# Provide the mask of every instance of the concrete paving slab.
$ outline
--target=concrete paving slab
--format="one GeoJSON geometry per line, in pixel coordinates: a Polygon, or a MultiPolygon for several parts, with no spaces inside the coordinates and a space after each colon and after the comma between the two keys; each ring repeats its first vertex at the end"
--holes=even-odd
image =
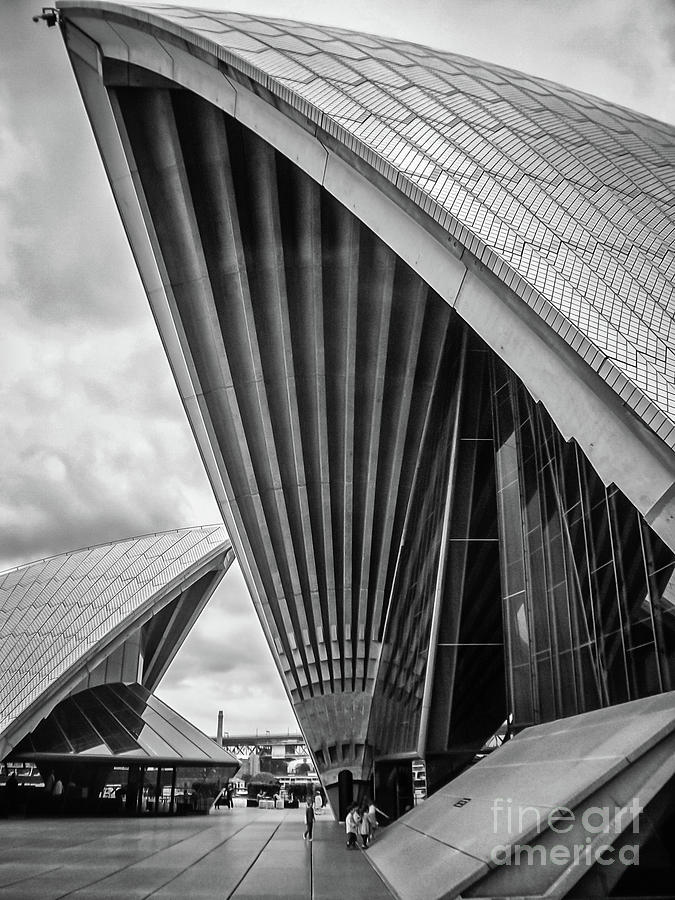
{"type": "Polygon", "coordinates": [[[145,900],[150,897],[165,900],[336,900],[391,900],[392,896],[361,851],[346,851],[344,828],[324,815],[317,821],[314,842],[303,841],[304,810],[235,809],[205,817],[142,819],[11,819],[3,823],[0,847],[0,900],[145,900]]]}
{"type": "Polygon", "coordinates": [[[370,850],[364,852],[360,849],[347,850],[344,824],[323,820],[315,826],[312,847],[312,874],[313,900],[344,900],[348,898],[368,898],[368,900],[389,900],[393,896],[371,866],[369,856],[370,850]]]}
{"type": "Polygon", "coordinates": [[[152,895],[172,878],[172,873],[160,867],[155,868],[146,868],[141,871],[129,869],[118,871],[107,877],[94,883],[90,883],[80,889],[65,895],[75,900],[92,900],[96,898],[103,900],[126,897],[130,900],[141,900],[152,895]]]}
{"type": "MultiPolygon", "coordinates": [[[[8,892],[9,896],[41,898],[39,900],[57,900],[65,895],[69,895],[93,882],[104,879],[118,869],[120,865],[102,864],[90,860],[89,865],[78,864],[74,866],[65,865],[57,867],[58,871],[53,868],[46,872],[32,877],[26,875],[21,882],[13,886],[13,891],[8,892]]],[[[0,897],[4,895],[0,891],[0,897]]]]}
{"type": "Polygon", "coordinates": [[[42,872],[49,872],[56,867],[52,864],[46,863],[42,864],[34,862],[25,861],[21,862],[8,862],[0,865],[0,888],[22,880],[32,873],[38,874],[42,872]]]}
{"type": "Polygon", "coordinates": [[[42,865],[38,863],[22,862],[20,863],[11,863],[0,865],[0,897],[4,893],[11,892],[12,887],[25,881],[30,878],[39,877],[45,875],[49,876],[57,867],[53,865],[47,864],[42,865]]]}
{"type": "Polygon", "coordinates": [[[230,897],[256,861],[268,836],[257,829],[244,828],[241,832],[236,834],[213,850],[197,863],[183,870],[154,895],[165,899],[176,897],[230,897]]]}
{"type": "Polygon", "coordinates": [[[213,898],[230,897],[254,859],[254,854],[243,854],[240,858],[225,860],[219,850],[215,850],[204,859],[169,882],[152,896],[164,900],[172,898],[190,898],[190,900],[209,900],[213,898]]]}

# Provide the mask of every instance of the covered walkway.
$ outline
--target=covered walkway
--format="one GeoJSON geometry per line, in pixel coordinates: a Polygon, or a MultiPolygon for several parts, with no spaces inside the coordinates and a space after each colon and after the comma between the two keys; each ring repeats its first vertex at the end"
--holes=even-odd
{"type": "Polygon", "coordinates": [[[47,900],[70,898],[110,900],[138,898],[245,900],[328,900],[349,897],[353,900],[390,900],[391,896],[361,851],[346,850],[343,829],[326,813],[317,819],[313,843],[303,842],[303,810],[233,809],[203,817],[152,819],[12,819],[3,822],[0,850],[0,898],[47,900]]]}

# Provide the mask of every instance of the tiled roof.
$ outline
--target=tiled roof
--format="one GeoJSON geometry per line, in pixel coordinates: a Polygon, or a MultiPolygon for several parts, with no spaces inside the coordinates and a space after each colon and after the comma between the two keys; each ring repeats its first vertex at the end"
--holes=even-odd
{"type": "Polygon", "coordinates": [[[224,549],[228,541],[224,527],[216,525],[198,528],[189,528],[109,543],[37,561],[0,573],[0,733],[22,712],[65,673],[74,668],[98,645],[103,646],[116,630],[183,581],[192,568],[198,568],[224,549]]]}
{"type": "Polygon", "coordinates": [[[575,349],[666,443],[675,446],[675,373],[673,305],[674,248],[675,128],[587,94],[495,65],[410,43],[335,28],[239,14],[154,5],[131,7],[85,1],[76,3],[148,22],[198,45],[278,96],[367,161],[489,267],[575,349]]]}

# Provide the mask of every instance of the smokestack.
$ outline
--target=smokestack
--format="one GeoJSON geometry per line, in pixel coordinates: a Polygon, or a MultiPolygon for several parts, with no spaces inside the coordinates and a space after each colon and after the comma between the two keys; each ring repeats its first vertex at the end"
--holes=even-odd
{"type": "Polygon", "coordinates": [[[222,710],[218,712],[218,716],[217,735],[216,740],[219,746],[223,746],[223,712],[222,710]]]}

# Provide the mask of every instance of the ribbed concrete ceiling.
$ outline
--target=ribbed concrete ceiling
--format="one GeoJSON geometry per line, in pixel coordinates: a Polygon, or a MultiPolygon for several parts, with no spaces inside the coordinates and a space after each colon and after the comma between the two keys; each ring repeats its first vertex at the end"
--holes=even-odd
{"type": "Polygon", "coordinates": [[[143,191],[218,444],[233,488],[232,502],[264,586],[264,604],[295,704],[336,691],[372,693],[385,613],[410,492],[434,392],[448,389],[437,380],[443,358],[452,353],[449,308],[370,231],[312,180],[255,135],[206,102],[186,91],[118,87],[115,92],[143,191]]]}
{"type": "MultiPolygon", "coordinates": [[[[300,723],[323,773],[343,767],[367,776],[375,724],[372,713],[378,675],[400,683],[406,740],[416,746],[449,465],[448,454],[456,438],[460,390],[469,411],[476,402],[489,410],[483,344],[478,368],[465,362],[467,337],[462,321],[424,281],[339,202],[269,144],[216,107],[188,91],[159,87],[110,86],[111,96],[143,206],[176,306],[174,315],[190,351],[200,401],[228,477],[230,509],[258,584],[262,611],[300,723]],[[379,669],[386,621],[398,621],[408,638],[396,637],[394,668],[379,669]]],[[[474,640],[484,627],[500,641],[500,620],[491,615],[467,629],[474,640]]],[[[480,590],[496,590],[498,562],[491,560],[492,579],[481,579],[480,590]]],[[[499,666],[490,672],[488,689],[501,699],[499,666]]],[[[503,720],[491,708],[483,739],[503,720]]],[[[481,661],[473,686],[484,680],[485,661],[481,661]]],[[[436,716],[447,723],[450,708],[436,716]]],[[[492,651],[501,666],[501,650],[492,651]]]]}

